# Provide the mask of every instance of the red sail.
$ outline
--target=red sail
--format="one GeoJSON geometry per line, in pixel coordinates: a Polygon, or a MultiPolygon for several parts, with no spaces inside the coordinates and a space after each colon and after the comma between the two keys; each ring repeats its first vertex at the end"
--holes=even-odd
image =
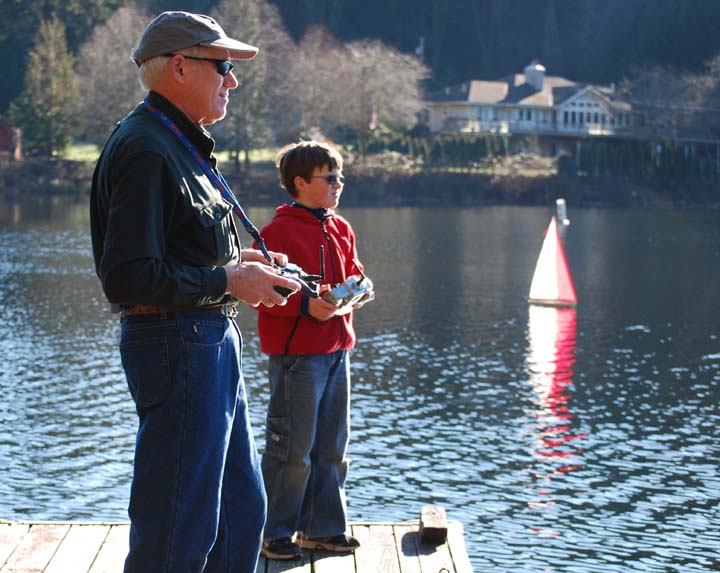
{"type": "Polygon", "coordinates": [[[575,306],[577,302],[577,297],[557,228],[556,217],[553,216],[547,229],[546,234],[537,263],[530,290],[529,297],[530,303],[558,306],[575,306]]]}

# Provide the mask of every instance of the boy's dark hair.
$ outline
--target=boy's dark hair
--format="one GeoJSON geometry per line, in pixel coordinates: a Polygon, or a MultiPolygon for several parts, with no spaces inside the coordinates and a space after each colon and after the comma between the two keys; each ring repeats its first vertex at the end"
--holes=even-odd
{"type": "Polygon", "coordinates": [[[338,151],[328,143],[315,141],[302,141],[287,145],[278,152],[275,159],[275,164],[279,171],[282,185],[293,198],[298,194],[294,184],[295,177],[299,176],[310,182],[315,167],[320,168],[326,165],[331,169],[342,169],[343,163],[342,157],[338,151]]]}

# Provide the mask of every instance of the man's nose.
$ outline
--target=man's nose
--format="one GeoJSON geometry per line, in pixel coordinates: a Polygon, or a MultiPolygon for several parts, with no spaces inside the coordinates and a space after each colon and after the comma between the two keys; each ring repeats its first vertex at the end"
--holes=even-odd
{"type": "Polygon", "coordinates": [[[223,82],[226,87],[230,89],[234,89],[238,87],[239,83],[233,71],[230,71],[225,77],[223,82]]]}

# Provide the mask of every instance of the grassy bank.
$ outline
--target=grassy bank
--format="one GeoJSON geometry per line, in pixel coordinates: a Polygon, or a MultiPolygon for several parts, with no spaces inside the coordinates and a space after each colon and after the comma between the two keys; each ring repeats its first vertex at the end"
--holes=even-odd
{"type": "MultiPolygon", "coordinates": [[[[554,159],[529,156],[515,156],[481,164],[426,167],[398,154],[386,154],[361,160],[350,155],[345,171],[347,188],[343,198],[343,205],[407,205],[430,204],[483,205],[495,204],[550,205],[560,196],[575,206],[694,208],[720,208],[720,185],[694,182],[680,183],[644,183],[621,178],[570,177],[558,174],[554,159]]],[[[28,159],[18,162],[3,160],[0,164],[0,192],[7,196],[23,194],[88,194],[98,149],[91,146],[75,146],[61,159],[28,159]]],[[[245,205],[275,205],[287,200],[287,194],[280,188],[276,171],[272,163],[273,151],[254,153],[249,172],[237,172],[227,156],[220,155],[221,166],[238,197],[245,205]]]]}

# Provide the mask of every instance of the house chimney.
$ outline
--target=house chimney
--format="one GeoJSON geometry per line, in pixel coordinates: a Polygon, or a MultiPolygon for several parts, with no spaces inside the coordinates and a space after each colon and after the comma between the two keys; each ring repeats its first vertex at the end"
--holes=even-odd
{"type": "Polygon", "coordinates": [[[534,61],[526,67],[525,66],[524,72],[527,83],[537,91],[541,91],[543,88],[545,69],[538,61],[534,61]]]}

